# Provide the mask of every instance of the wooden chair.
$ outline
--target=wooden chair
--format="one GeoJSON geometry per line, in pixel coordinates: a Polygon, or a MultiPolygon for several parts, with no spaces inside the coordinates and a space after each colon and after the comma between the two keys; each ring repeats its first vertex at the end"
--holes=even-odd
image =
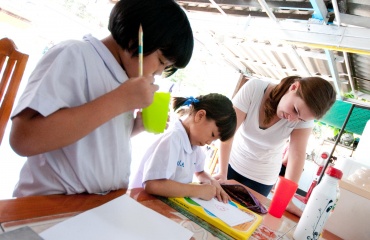
{"type": "Polygon", "coordinates": [[[0,146],[2,141],[4,134],[13,106],[17,93],[29,56],[25,54],[18,51],[16,46],[12,40],[8,38],[4,38],[0,40],[0,75],[1,79],[0,86],[0,146]]]}
{"type": "Polygon", "coordinates": [[[218,163],[218,157],[219,152],[218,151],[218,147],[217,147],[213,145],[209,145],[209,151],[210,151],[208,159],[206,159],[206,170],[209,174],[213,175],[211,174],[215,173],[215,170],[218,163]]]}

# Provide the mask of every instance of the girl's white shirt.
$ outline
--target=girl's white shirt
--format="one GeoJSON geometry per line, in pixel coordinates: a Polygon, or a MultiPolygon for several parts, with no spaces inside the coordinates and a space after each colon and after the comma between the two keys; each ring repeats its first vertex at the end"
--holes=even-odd
{"type": "Polygon", "coordinates": [[[168,179],[183,183],[191,183],[195,172],[200,172],[204,171],[205,155],[203,148],[199,146],[192,146],[190,143],[189,138],[184,127],[179,119],[175,119],[174,121],[164,133],[155,140],[153,144],[149,147],[141,160],[140,164],[136,173],[133,174],[132,180],[129,185],[129,188],[141,188],[145,182],[149,180],[168,179]]]}

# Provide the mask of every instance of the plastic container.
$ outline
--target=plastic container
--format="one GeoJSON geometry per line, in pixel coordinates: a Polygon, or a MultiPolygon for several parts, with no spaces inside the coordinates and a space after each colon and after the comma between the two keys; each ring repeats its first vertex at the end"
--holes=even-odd
{"type": "Polygon", "coordinates": [[[155,92],[152,104],[142,110],[142,115],[144,127],[148,132],[157,134],[160,133],[164,132],[168,118],[170,98],[170,93],[168,92],[155,92]]]}
{"type": "Polygon", "coordinates": [[[269,209],[268,208],[268,213],[277,218],[281,218],[298,187],[298,184],[292,181],[281,176],[279,176],[274,192],[269,209]]]}
{"type": "Polygon", "coordinates": [[[326,170],[321,182],[314,188],[306,206],[295,230],[293,236],[294,240],[313,239],[319,239],[322,232],[325,224],[330,214],[334,209],[339,197],[339,191],[338,182],[341,178],[343,174],[340,170],[330,166],[326,170]]]}

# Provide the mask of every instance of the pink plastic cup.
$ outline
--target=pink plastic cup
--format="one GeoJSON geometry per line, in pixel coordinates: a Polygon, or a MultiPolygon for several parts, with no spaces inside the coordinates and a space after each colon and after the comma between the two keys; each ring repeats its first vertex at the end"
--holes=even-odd
{"type": "Polygon", "coordinates": [[[268,210],[268,213],[275,217],[280,218],[281,218],[288,205],[295,193],[298,187],[298,184],[294,182],[283,177],[279,176],[279,178],[276,184],[275,189],[270,206],[268,210]]]}

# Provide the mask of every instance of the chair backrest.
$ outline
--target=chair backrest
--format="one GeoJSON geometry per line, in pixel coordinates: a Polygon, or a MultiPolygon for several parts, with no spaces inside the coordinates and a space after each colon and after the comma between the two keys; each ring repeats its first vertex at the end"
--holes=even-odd
{"type": "Polygon", "coordinates": [[[206,167],[205,171],[212,175],[213,174],[215,173],[216,167],[218,163],[219,155],[219,148],[214,145],[210,145],[208,146],[210,153],[206,159],[206,167]]]}
{"type": "Polygon", "coordinates": [[[17,47],[11,39],[7,38],[0,39],[0,75],[1,79],[0,86],[0,146],[2,141],[4,134],[13,106],[17,93],[28,59],[28,55],[17,51],[17,47]]]}

